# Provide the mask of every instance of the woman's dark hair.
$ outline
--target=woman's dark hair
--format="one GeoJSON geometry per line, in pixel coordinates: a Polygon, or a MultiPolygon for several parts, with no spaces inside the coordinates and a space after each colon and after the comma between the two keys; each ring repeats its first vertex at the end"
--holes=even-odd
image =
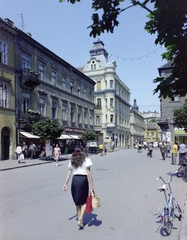
{"type": "Polygon", "coordinates": [[[85,154],[80,148],[76,148],[73,154],[71,159],[71,163],[74,168],[78,168],[79,166],[83,166],[82,165],[85,160],[86,155],[85,154]]]}

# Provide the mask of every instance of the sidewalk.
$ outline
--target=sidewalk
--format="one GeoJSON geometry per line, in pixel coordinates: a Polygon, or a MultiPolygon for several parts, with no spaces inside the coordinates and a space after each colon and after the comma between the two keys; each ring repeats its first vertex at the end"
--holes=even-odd
{"type": "MultiPolygon", "coordinates": [[[[39,158],[41,159],[23,159],[19,165],[17,160],[10,160],[12,159],[0,161],[0,171],[11,170],[18,168],[20,168],[32,166],[39,165],[43,164],[54,163],[54,159],[53,158],[48,160],[49,159],[43,159],[39,158]]],[[[187,240],[187,195],[186,198],[184,201],[184,210],[182,220],[180,233],[179,240],[187,240]]],[[[71,158],[71,154],[66,154],[68,155],[61,155],[59,161],[65,161],[71,158]]],[[[118,150],[122,150],[122,149],[115,149],[118,150]]],[[[98,156],[100,156],[99,153],[98,156]]],[[[185,190],[186,192],[186,189],[185,190]]],[[[181,207],[182,209],[182,206],[181,207]]]]}
{"type": "MultiPolygon", "coordinates": [[[[54,160],[53,158],[49,159],[42,158],[39,158],[35,159],[27,159],[21,160],[21,163],[18,163],[18,160],[12,160],[12,159],[0,161],[0,171],[11,170],[13,169],[26,167],[38,165],[50,163],[54,162],[54,160]]],[[[71,154],[67,154],[69,155],[61,155],[61,156],[58,162],[68,160],[70,158],[71,154]]]]}

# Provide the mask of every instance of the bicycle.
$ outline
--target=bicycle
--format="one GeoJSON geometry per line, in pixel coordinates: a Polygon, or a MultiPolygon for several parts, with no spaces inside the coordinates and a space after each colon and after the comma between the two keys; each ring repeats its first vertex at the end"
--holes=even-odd
{"type": "Polygon", "coordinates": [[[154,180],[158,180],[160,179],[162,180],[164,184],[162,187],[158,188],[158,191],[163,192],[165,197],[165,203],[162,205],[163,207],[161,214],[162,222],[162,227],[164,231],[165,231],[168,236],[169,234],[170,236],[173,224],[174,223],[172,223],[175,217],[180,221],[182,217],[182,213],[181,209],[179,205],[175,199],[173,195],[170,183],[171,183],[172,179],[172,174],[177,173],[176,172],[170,173],[170,180],[167,182],[160,176],[154,180]],[[168,194],[167,195],[167,190],[169,190],[168,194]]]}
{"type": "Polygon", "coordinates": [[[186,182],[187,182],[187,160],[185,157],[185,160],[183,164],[181,165],[177,171],[177,177],[182,177],[183,181],[186,182]]]}

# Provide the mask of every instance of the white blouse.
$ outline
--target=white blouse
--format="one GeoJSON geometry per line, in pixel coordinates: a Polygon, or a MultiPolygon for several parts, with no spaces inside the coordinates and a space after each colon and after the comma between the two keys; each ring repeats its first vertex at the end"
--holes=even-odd
{"type": "Polygon", "coordinates": [[[69,170],[72,170],[73,171],[73,175],[79,175],[77,174],[82,175],[87,175],[87,173],[86,168],[91,167],[93,164],[90,158],[85,158],[85,160],[82,165],[82,166],[77,167],[79,168],[74,168],[71,163],[71,159],[69,162],[68,166],[69,170]]]}

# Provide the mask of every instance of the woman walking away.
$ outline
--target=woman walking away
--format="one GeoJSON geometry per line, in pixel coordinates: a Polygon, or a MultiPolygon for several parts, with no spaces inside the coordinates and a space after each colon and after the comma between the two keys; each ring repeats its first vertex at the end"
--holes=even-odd
{"type": "Polygon", "coordinates": [[[66,179],[63,189],[65,192],[67,189],[68,182],[72,173],[73,173],[73,176],[71,186],[71,192],[73,200],[75,204],[78,218],[78,225],[81,229],[82,228],[84,227],[83,218],[85,212],[86,206],[86,200],[88,196],[89,190],[89,181],[90,183],[90,188],[94,191],[93,181],[92,174],[90,168],[92,165],[92,161],[88,158],[87,158],[85,154],[80,148],[76,148],[74,152],[68,165],[69,170],[66,179]]]}
{"type": "Polygon", "coordinates": [[[58,166],[58,162],[61,152],[60,147],[59,149],[58,144],[56,144],[56,147],[54,149],[54,160],[56,160],[56,166],[58,166]]]}

